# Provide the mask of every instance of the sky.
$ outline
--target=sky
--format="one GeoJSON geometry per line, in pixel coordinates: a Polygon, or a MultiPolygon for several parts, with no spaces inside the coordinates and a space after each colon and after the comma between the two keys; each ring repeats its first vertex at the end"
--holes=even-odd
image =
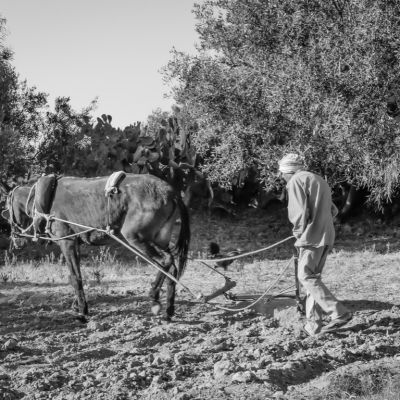
{"type": "Polygon", "coordinates": [[[98,97],[98,106],[93,115],[97,117],[104,113],[113,116],[113,126],[122,128],[137,121],[144,121],[153,110],[160,108],[164,111],[170,111],[174,101],[163,97],[170,89],[163,84],[160,70],[172,58],[170,52],[174,46],[178,51],[194,54],[198,37],[195,31],[195,19],[192,12],[194,0],[4,0],[0,1],[0,15],[6,19],[7,35],[4,43],[14,52],[12,63],[22,80],[26,79],[29,85],[49,94],[48,100],[53,109],[55,97],[64,96],[70,97],[73,108],[78,111],[89,105],[92,100],[98,97]]]}

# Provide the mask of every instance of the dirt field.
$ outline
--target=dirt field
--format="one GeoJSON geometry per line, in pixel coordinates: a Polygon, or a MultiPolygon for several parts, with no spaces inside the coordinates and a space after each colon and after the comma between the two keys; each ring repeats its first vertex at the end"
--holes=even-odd
{"type": "MultiPolygon", "coordinates": [[[[326,284],[354,313],[354,319],[339,331],[319,338],[306,338],[300,329],[301,321],[292,298],[266,299],[242,311],[228,311],[197,302],[186,292],[178,290],[176,315],[173,323],[166,324],[151,314],[147,294],[155,272],[135,261],[128,266],[126,254],[115,253],[116,249],[94,253],[87,248],[83,268],[90,311],[90,323],[82,324],[69,309],[72,299],[72,290],[67,282],[68,272],[55,251],[47,248],[47,257],[36,255],[36,261],[24,261],[25,252],[13,263],[8,258],[0,273],[0,399],[318,399],[357,398],[380,399],[389,389],[391,394],[400,392],[400,255],[395,225],[388,228],[364,218],[363,223],[355,222],[340,227],[335,249],[328,259],[324,276],[326,284]]],[[[192,257],[204,256],[209,240],[216,240],[223,248],[238,247],[244,251],[267,246],[290,235],[290,229],[284,221],[284,210],[278,208],[270,213],[251,211],[240,217],[225,219],[193,216],[193,234],[192,257]]],[[[278,248],[232,264],[226,274],[238,283],[231,293],[248,297],[263,293],[287,264],[292,252],[290,242],[278,248]]],[[[195,293],[209,294],[224,284],[224,278],[198,263],[191,262],[182,280],[195,293]]],[[[236,310],[249,306],[250,300],[230,301],[221,296],[214,300],[218,305],[236,310]]],[[[293,270],[291,266],[272,290],[271,295],[293,284],[293,270]]]]}

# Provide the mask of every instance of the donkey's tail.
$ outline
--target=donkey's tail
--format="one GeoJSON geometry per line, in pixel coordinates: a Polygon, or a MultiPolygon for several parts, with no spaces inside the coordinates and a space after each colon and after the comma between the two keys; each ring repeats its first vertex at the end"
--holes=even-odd
{"type": "Polygon", "coordinates": [[[184,273],[187,262],[190,239],[191,234],[190,229],[190,223],[188,210],[182,199],[180,195],[176,195],[176,202],[180,212],[181,225],[178,239],[175,245],[175,251],[178,257],[178,269],[177,278],[179,279],[184,273]]]}

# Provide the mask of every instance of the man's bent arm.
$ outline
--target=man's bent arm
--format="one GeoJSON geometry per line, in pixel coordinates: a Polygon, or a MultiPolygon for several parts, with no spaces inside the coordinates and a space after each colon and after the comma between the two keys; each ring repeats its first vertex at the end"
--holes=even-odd
{"type": "Polygon", "coordinates": [[[293,226],[293,234],[296,238],[300,238],[306,228],[309,216],[307,196],[301,184],[293,180],[289,182],[288,187],[288,217],[293,226]]]}

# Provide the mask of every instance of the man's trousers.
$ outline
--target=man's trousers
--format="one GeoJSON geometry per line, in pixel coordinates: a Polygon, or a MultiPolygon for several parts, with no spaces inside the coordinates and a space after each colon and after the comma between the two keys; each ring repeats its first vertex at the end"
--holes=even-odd
{"type": "Polygon", "coordinates": [[[298,278],[306,293],[306,302],[305,309],[309,327],[313,332],[318,332],[322,325],[322,319],[325,312],[331,319],[335,319],[348,312],[348,309],[339,301],[335,297],[324,284],[321,279],[321,274],[328,254],[331,249],[331,246],[315,247],[309,246],[299,247],[298,272],[298,278]]]}

